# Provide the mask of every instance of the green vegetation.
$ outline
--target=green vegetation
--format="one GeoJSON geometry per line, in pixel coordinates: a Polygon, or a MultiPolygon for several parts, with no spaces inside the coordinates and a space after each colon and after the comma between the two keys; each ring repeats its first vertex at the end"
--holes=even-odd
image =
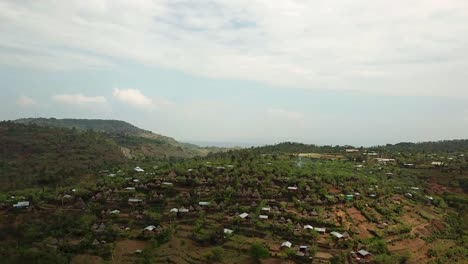
{"type": "Polygon", "coordinates": [[[15,120],[14,122],[20,124],[35,125],[43,127],[74,129],[81,131],[91,131],[103,133],[115,141],[118,145],[129,149],[128,157],[141,159],[147,157],[164,158],[173,157],[184,158],[203,155],[221,150],[217,148],[202,148],[192,144],[183,143],[179,142],[172,138],[153,133],[153,132],[141,129],[133,125],[123,121],[115,120],[77,119],[33,118],[15,120]]]}
{"type": "Polygon", "coordinates": [[[0,155],[0,185],[2,189],[12,189],[36,185],[63,183],[69,178],[82,174],[93,173],[101,169],[118,165],[125,160],[118,146],[102,134],[91,132],[79,132],[75,130],[43,127],[31,125],[22,125],[9,122],[0,122],[0,136],[2,144],[2,151],[0,155]]]}
{"type": "Polygon", "coordinates": [[[4,148],[1,158],[2,182],[8,187],[0,191],[0,259],[6,263],[68,263],[79,256],[91,256],[110,263],[250,263],[264,258],[305,263],[320,260],[337,263],[364,258],[375,263],[445,263],[461,261],[467,258],[467,197],[465,187],[467,150],[455,147],[451,142],[393,147],[345,150],[350,146],[324,147],[291,143],[255,148],[222,152],[182,159],[161,158],[149,155],[125,158],[121,151],[122,146],[139,148],[150,145],[164,152],[165,141],[123,134],[5,122],[0,124],[0,134],[4,148]],[[30,201],[28,208],[13,208],[20,201],[30,201]],[[432,161],[442,161],[443,165],[433,166],[432,161]],[[135,166],[141,167],[143,172],[134,171],[135,166]],[[439,153],[438,149],[451,150],[439,153]]]}
{"type": "Polygon", "coordinates": [[[260,244],[253,244],[250,246],[249,253],[253,258],[257,260],[269,257],[269,252],[267,248],[260,244]]]}

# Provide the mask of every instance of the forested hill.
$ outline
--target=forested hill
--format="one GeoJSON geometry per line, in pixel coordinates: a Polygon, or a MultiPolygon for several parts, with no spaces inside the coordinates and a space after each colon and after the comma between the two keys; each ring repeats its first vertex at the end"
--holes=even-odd
{"type": "Polygon", "coordinates": [[[172,138],[154,133],[150,131],[139,128],[127,122],[116,120],[84,119],[67,119],[45,118],[27,118],[13,121],[16,123],[25,124],[32,124],[45,127],[55,127],[80,130],[85,131],[90,130],[105,133],[119,145],[124,148],[126,155],[131,158],[138,157],[154,157],[158,158],[175,157],[183,157],[204,156],[210,152],[223,151],[219,148],[204,148],[191,144],[179,142],[172,138]]]}
{"type": "Polygon", "coordinates": [[[130,136],[135,136],[155,139],[173,144],[181,144],[175,140],[175,139],[157,134],[150,131],[144,130],[124,121],[116,120],[88,119],[67,119],[45,118],[27,118],[16,120],[13,122],[25,124],[35,124],[40,126],[68,128],[70,129],[74,128],[80,130],[92,130],[94,131],[115,134],[130,136]]]}
{"type": "Polygon", "coordinates": [[[56,183],[81,174],[94,171],[124,162],[125,158],[119,146],[112,140],[107,138],[104,134],[90,131],[83,132],[75,130],[19,124],[11,122],[0,122],[0,140],[1,144],[0,159],[0,185],[2,189],[11,189],[40,184],[56,183]]]}

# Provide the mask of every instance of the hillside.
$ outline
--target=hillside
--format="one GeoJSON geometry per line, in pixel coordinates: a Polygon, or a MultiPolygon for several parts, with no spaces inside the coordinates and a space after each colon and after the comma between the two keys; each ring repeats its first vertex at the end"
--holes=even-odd
{"type": "Polygon", "coordinates": [[[118,145],[112,140],[99,133],[89,131],[81,132],[74,130],[19,124],[11,122],[0,122],[0,139],[2,146],[0,154],[0,186],[4,189],[10,189],[31,186],[31,185],[57,183],[73,176],[111,166],[126,161],[118,145]]]}
{"type": "Polygon", "coordinates": [[[131,124],[124,121],[116,120],[88,119],[67,119],[45,118],[27,118],[15,120],[15,122],[25,124],[34,124],[49,127],[58,127],[71,129],[74,128],[80,130],[91,130],[99,132],[122,135],[148,138],[158,140],[176,145],[183,145],[172,138],[153,133],[153,132],[141,129],[131,124]]]}
{"type": "MultiPolygon", "coordinates": [[[[78,177],[82,182],[21,190],[0,191],[0,263],[34,263],[35,258],[51,263],[292,263],[364,263],[415,263],[465,263],[467,258],[466,246],[468,207],[468,196],[459,190],[462,182],[468,174],[439,167],[408,167],[395,163],[360,162],[352,159],[323,159],[272,152],[259,154],[247,149],[217,155],[172,161],[138,160],[138,166],[145,170],[137,173],[131,163],[107,167],[108,173],[92,173],[86,178],[78,177]],[[433,176],[451,180],[446,187],[433,181],[433,176]],[[15,206],[19,202],[30,202],[29,208],[15,206]]],[[[424,153],[405,156],[409,163],[417,164],[424,153]]],[[[467,160],[459,158],[460,165],[466,166],[467,160]]],[[[454,162],[457,154],[450,154],[454,162]]]]}
{"type": "Polygon", "coordinates": [[[139,128],[127,122],[116,120],[84,119],[66,119],[44,118],[26,118],[13,121],[22,124],[33,124],[45,127],[54,127],[72,129],[83,131],[90,130],[105,133],[117,143],[121,147],[124,154],[129,158],[143,158],[147,157],[154,158],[160,158],[175,157],[184,158],[196,156],[202,156],[214,151],[221,150],[217,148],[202,148],[192,144],[183,143],[179,142],[172,138],[154,133],[150,131],[139,128]]]}

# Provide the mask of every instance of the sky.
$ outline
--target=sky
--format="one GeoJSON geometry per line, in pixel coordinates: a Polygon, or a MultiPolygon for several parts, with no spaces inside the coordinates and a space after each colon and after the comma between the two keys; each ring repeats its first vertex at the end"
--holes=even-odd
{"type": "Polygon", "coordinates": [[[366,146],[389,143],[468,138],[468,0],[415,0],[411,1],[349,0],[285,0],[281,1],[261,0],[153,0],[71,0],[63,1],[41,0],[0,0],[0,120],[34,117],[119,119],[181,141],[212,145],[254,145],[293,141],[317,144],[344,144],[366,146]]]}

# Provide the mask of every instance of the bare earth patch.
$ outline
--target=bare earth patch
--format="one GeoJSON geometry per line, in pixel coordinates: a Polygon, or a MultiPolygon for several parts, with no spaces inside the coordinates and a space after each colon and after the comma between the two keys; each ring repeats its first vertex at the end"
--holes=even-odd
{"type": "Polygon", "coordinates": [[[347,213],[355,223],[361,223],[366,221],[366,218],[362,215],[360,211],[354,207],[350,207],[352,208],[346,208],[346,211],[347,213]]]}
{"type": "Polygon", "coordinates": [[[136,250],[143,250],[149,245],[148,242],[135,240],[122,240],[116,242],[115,247],[113,258],[113,263],[127,263],[131,262],[136,250]]]}
{"type": "Polygon", "coordinates": [[[426,254],[429,247],[428,246],[423,240],[419,238],[414,238],[416,239],[408,239],[396,242],[392,243],[394,244],[389,245],[389,250],[393,253],[397,253],[402,255],[406,253],[406,252],[410,252],[411,253],[411,257],[409,261],[409,263],[424,263],[428,260],[426,254]]]}

